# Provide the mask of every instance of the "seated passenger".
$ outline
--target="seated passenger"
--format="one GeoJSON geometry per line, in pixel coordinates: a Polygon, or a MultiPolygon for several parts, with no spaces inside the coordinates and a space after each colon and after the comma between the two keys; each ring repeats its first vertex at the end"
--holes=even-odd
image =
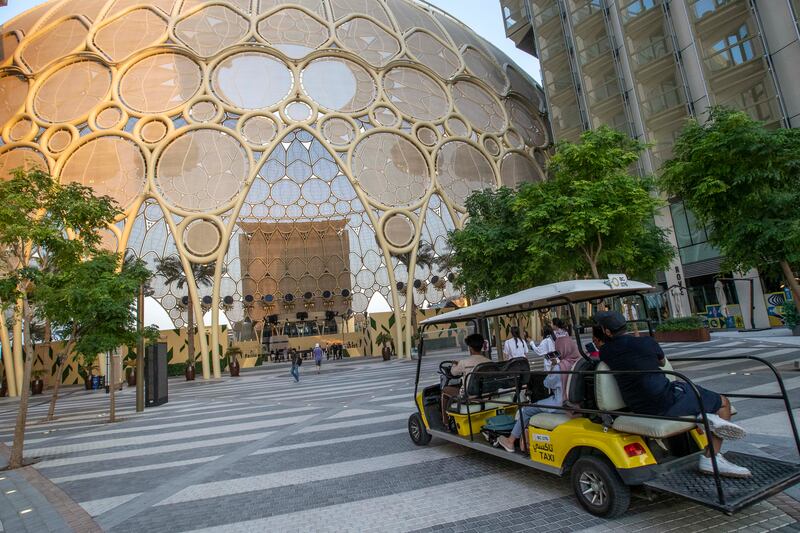
{"type": "Polygon", "coordinates": [[[567,336],[563,336],[556,339],[553,352],[560,353],[559,358],[549,361],[553,365],[547,369],[549,373],[544,380],[544,386],[551,390],[552,396],[536,402],[536,406],[522,407],[517,416],[517,420],[509,437],[501,437],[496,441],[502,448],[511,453],[515,452],[515,446],[523,431],[528,425],[530,418],[534,415],[540,413],[561,413],[565,411],[558,409],[548,409],[542,406],[552,406],[559,407],[563,406],[564,400],[563,391],[565,390],[569,374],[558,374],[559,370],[569,371],[581,357],[575,340],[567,336]]]}
{"type": "MultiPolygon", "coordinates": [[[[635,413],[677,417],[682,416],[698,417],[701,413],[699,402],[690,385],[678,381],[670,382],[662,372],[642,374],[619,374],[615,375],[624,403],[635,413]]],[[[634,370],[649,371],[658,370],[665,365],[665,355],[658,343],[648,335],[638,337],[627,334],[626,320],[622,314],[614,311],[603,311],[595,315],[595,321],[602,329],[603,338],[600,350],[600,360],[608,365],[611,370],[634,370]]],[[[730,422],[731,414],[730,402],[726,397],[696,385],[701,396],[712,434],[710,438],[713,445],[720,474],[731,477],[747,477],[751,475],[748,469],[729,462],[719,452],[723,439],[737,439],[745,436],[745,430],[739,426],[730,422]]],[[[709,452],[699,458],[699,470],[704,473],[713,473],[709,452]]]]}
{"type": "MultiPolygon", "coordinates": [[[[491,362],[488,358],[484,357],[481,353],[484,343],[484,339],[481,334],[476,333],[470,335],[465,338],[465,342],[468,347],[470,356],[459,361],[451,367],[450,371],[451,375],[458,377],[462,377],[462,388],[466,383],[467,377],[477,365],[482,363],[491,362]]],[[[447,408],[451,399],[460,393],[461,388],[457,386],[443,386],[441,394],[441,410],[443,423],[447,426],[448,422],[447,408]]]]}

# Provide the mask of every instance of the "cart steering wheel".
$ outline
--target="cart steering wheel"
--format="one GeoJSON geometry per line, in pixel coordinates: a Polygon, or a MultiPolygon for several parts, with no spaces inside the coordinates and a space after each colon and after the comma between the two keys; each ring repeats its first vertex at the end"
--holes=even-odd
{"type": "Polygon", "coordinates": [[[440,363],[438,372],[442,375],[449,380],[452,379],[458,379],[457,376],[452,376],[451,370],[453,365],[457,364],[457,361],[447,360],[449,361],[443,361],[440,363]]]}

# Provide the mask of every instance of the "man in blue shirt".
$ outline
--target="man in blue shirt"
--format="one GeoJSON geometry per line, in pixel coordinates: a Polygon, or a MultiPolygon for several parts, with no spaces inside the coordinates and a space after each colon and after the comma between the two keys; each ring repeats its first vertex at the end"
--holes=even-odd
{"type": "MultiPolygon", "coordinates": [[[[665,416],[699,416],[702,410],[706,412],[712,434],[710,439],[714,448],[720,474],[732,477],[750,477],[749,470],[729,462],[719,453],[723,439],[737,439],[745,436],[744,428],[730,422],[731,408],[729,400],[724,396],[695,385],[702,400],[702,409],[698,397],[687,383],[678,381],[670,382],[660,370],[666,363],[664,352],[656,341],[648,336],[637,337],[628,334],[626,318],[616,311],[603,311],[595,315],[595,321],[602,329],[604,337],[599,359],[615,371],[644,371],[648,373],[614,374],[623,399],[632,412],[665,416]]],[[[708,453],[700,457],[699,468],[702,473],[714,473],[708,453]]]]}

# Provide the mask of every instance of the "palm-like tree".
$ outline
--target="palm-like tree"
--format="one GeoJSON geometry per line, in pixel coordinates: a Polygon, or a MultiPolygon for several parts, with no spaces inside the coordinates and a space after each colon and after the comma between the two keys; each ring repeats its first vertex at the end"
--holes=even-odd
{"type": "MultiPolygon", "coordinates": [[[[186,273],[180,260],[176,255],[170,255],[158,260],[156,266],[156,274],[163,278],[164,282],[169,285],[173,283],[181,290],[187,283],[186,273]]],[[[198,288],[212,286],[214,277],[215,261],[207,264],[191,263],[192,275],[198,288]]],[[[195,363],[194,335],[195,331],[193,300],[190,293],[188,293],[187,318],[187,336],[188,364],[193,370],[195,363]]]]}
{"type": "MultiPolygon", "coordinates": [[[[416,251],[416,265],[430,269],[437,263],[437,258],[434,250],[430,243],[420,241],[416,251]]],[[[416,304],[412,295],[411,301],[407,303],[407,308],[411,315],[411,323],[412,337],[415,335],[417,327],[416,304]]],[[[398,261],[404,265],[408,272],[411,259],[411,251],[400,254],[396,254],[398,261]]],[[[413,273],[409,271],[409,282],[414,284],[413,273]]]]}

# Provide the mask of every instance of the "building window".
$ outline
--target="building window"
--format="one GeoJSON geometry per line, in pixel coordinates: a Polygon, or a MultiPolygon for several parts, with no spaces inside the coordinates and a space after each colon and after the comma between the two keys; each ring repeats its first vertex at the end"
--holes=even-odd
{"type": "Polygon", "coordinates": [[[693,10],[695,19],[700,19],[706,15],[714,12],[721,7],[729,3],[730,0],[698,0],[694,3],[693,10]]]}
{"type": "Polygon", "coordinates": [[[658,5],[657,0],[634,0],[622,8],[622,14],[623,22],[626,23],[632,19],[648,11],[658,5]]]}
{"type": "Polygon", "coordinates": [[[747,25],[743,24],[735,31],[712,45],[709,51],[709,65],[712,71],[715,71],[735,66],[751,60],[755,57],[755,52],[752,41],[753,37],[749,33],[747,25]]]}
{"type": "Polygon", "coordinates": [[[698,223],[693,213],[684,206],[683,202],[674,202],[670,206],[675,234],[681,260],[683,264],[696,262],[717,257],[720,255],[718,250],[708,242],[708,236],[705,227],[698,223]]]}

